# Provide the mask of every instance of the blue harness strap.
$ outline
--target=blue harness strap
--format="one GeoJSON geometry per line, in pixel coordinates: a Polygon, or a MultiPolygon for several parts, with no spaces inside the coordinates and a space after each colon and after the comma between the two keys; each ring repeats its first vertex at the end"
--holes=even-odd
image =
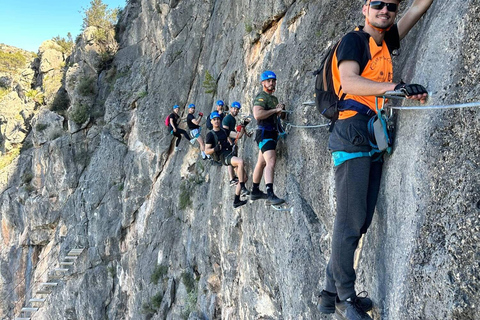
{"type": "Polygon", "coordinates": [[[352,99],[346,99],[348,100],[343,100],[338,102],[338,110],[341,111],[350,110],[355,111],[361,114],[366,115],[370,117],[374,116],[376,114],[375,111],[374,111],[363,104],[359,102],[352,99]]]}
{"type": "MultiPolygon", "coordinates": [[[[332,152],[332,157],[334,164],[334,166],[338,166],[345,162],[345,161],[350,160],[355,158],[366,157],[370,157],[378,153],[381,155],[383,153],[377,149],[373,149],[369,152],[357,152],[351,153],[343,151],[336,151],[332,152]]],[[[380,157],[379,157],[371,161],[378,161],[382,158],[380,157]]]]}

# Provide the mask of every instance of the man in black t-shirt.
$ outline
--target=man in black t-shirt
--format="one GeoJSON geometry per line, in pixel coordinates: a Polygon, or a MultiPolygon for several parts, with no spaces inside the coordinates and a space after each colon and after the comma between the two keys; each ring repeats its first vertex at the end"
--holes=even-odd
{"type": "Polygon", "coordinates": [[[335,172],[335,184],[337,207],[331,245],[331,255],[326,270],[325,288],[321,293],[318,309],[324,313],[336,313],[337,319],[360,320],[372,319],[366,312],[373,307],[371,299],[357,297],[355,290],[354,254],[361,237],[367,230],[372,220],[378,195],[382,170],[381,156],[370,156],[371,147],[367,126],[371,114],[376,112],[375,97],[383,95],[387,91],[399,89],[407,93],[407,98],[425,101],[428,94],[423,86],[412,84],[393,84],[393,67],[390,53],[399,47],[399,42],[410,30],[428,9],[433,0],[414,0],[412,6],[402,17],[396,25],[394,24],[400,0],[371,1],[367,0],[362,10],[365,17],[365,26],[344,36],[336,50],[332,60],[332,76],[335,92],[339,98],[344,98],[339,103],[339,115],[329,139],[329,148],[334,155],[356,155],[336,165],[335,172]]]}
{"type": "Polygon", "coordinates": [[[192,136],[191,143],[194,144],[196,139],[199,142],[200,146],[202,159],[205,160],[207,157],[204,151],[205,147],[203,139],[201,135],[200,136],[201,130],[201,126],[199,125],[201,120],[204,114],[200,112],[198,118],[195,118],[195,105],[190,103],[189,108],[189,113],[187,116],[187,125],[190,131],[190,135],[192,136]]]}
{"type": "Polygon", "coordinates": [[[170,133],[176,137],[177,137],[176,145],[175,147],[175,151],[179,151],[179,144],[181,140],[182,134],[188,141],[191,139],[186,131],[177,127],[180,121],[180,117],[178,114],[179,110],[179,106],[175,105],[174,107],[173,105],[173,111],[169,116],[169,129],[170,133]]]}
{"type": "MultiPolygon", "coordinates": [[[[234,143],[244,135],[245,131],[244,126],[236,126],[236,121],[235,117],[237,116],[241,106],[239,102],[236,101],[232,103],[230,109],[230,113],[223,118],[222,123],[222,127],[227,131],[229,138],[233,139],[234,143]],[[238,132],[237,129],[241,129],[238,132]]],[[[239,178],[235,177],[233,167],[229,166],[228,171],[229,169],[229,176],[234,178],[230,180],[230,185],[235,185],[238,183],[238,179],[239,178]]]]}
{"type": "Polygon", "coordinates": [[[245,188],[246,175],[244,171],[244,164],[243,159],[238,157],[233,154],[231,141],[226,131],[221,126],[221,118],[217,111],[211,112],[210,118],[213,128],[206,136],[206,143],[205,150],[206,154],[211,155],[214,160],[219,161],[226,166],[230,165],[236,168],[239,178],[239,182],[236,187],[235,196],[233,205],[235,209],[247,203],[247,200],[240,200],[241,196],[249,195],[251,193],[245,188]]]}

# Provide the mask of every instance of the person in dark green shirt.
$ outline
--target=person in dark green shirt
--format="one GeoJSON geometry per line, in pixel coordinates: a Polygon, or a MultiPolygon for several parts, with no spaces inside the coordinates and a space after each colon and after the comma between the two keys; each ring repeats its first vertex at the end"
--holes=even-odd
{"type": "Polygon", "coordinates": [[[267,198],[267,204],[277,205],[284,203],[284,200],[277,197],[274,192],[273,188],[275,161],[276,163],[276,147],[278,135],[277,122],[285,106],[278,103],[278,99],[273,94],[276,88],[276,76],[274,72],[270,71],[264,71],[261,76],[262,91],[255,98],[253,104],[253,113],[258,125],[256,132],[255,140],[258,144],[259,148],[258,160],[253,173],[253,187],[250,198],[252,200],[267,198]],[[263,174],[265,180],[267,196],[258,188],[263,174]]]}

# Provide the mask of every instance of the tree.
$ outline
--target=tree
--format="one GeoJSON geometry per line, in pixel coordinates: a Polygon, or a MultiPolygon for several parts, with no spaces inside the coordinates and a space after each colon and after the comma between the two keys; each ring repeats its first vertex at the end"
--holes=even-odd
{"type": "Polygon", "coordinates": [[[82,31],[91,26],[98,27],[104,29],[109,29],[113,28],[117,21],[117,17],[119,10],[118,8],[114,9],[108,9],[108,6],[101,1],[103,0],[91,0],[90,5],[87,9],[83,8],[83,14],[84,14],[82,26],[82,31]]]}

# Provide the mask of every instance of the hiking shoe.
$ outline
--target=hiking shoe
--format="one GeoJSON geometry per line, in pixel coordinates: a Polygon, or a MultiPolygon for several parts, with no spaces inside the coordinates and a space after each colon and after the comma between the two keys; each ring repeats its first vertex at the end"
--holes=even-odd
{"type": "Polygon", "coordinates": [[[244,188],[241,189],[241,196],[246,196],[250,195],[250,191],[244,187],[244,188]]]}
{"type": "Polygon", "coordinates": [[[318,307],[319,311],[325,314],[330,314],[335,312],[335,308],[336,294],[328,292],[324,290],[321,291],[319,301],[318,307]]]}
{"type": "Polygon", "coordinates": [[[233,178],[235,179],[230,180],[230,186],[234,186],[238,184],[239,181],[238,177],[233,178]]]}
{"type": "Polygon", "coordinates": [[[266,199],[268,198],[267,194],[261,191],[262,190],[255,191],[253,189],[250,195],[250,200],[266,199]]]}
{"type": "Polygon", "coordinates": [[[190,142],[193,146],[195,144],[196,138],[194,138],[190,140],[190,142]]]}
{"type": "Polygon", "coordinates": [[[203,160],[206,160],[207,158],[207,156],[202,150],[201,155],[203,160]]]}
{"type": "MultiPolygon", "coordinates": [[[[362,298],[356,297],[357,296],[346,299],[348,300],[342,301],[338,300],[338,296],[336,299],[335,308],[335,314],[338,320],[373,320],[363,309],[362,304],[362,298]]],[[[363,298],[364,300],[368,298],[363,298]]]]}
{"type": "MultiPolygon", "coordinates": [[[[326,314],[330,314],[335,312],[335,308],[336,294],[332,293],[323,290],[320,294],[319,302],[318,307],[319,311],[326,314]]],[[[357,297],[358,303],[363,311],[367,312],[371,310],[373,306],[372,300],[368,298],[368,294],[366,291],[362,291],[357,297]],[[366,296],[361,296],[363,292],[366,296]]]]}
{"type": "Polygon", "coordinates": [[[233,203],[233,207],[236,208],[237,208],[246,204],[247,202],[247,200],[240,200],[242,201],[235,202],[233,203]]]}
{"type": "Polygon", "coordinates": [[[177,151],[181,151],[182,150],[178,147],[175,147],[174,151],[177,152],[177,151]]]}
{"type": "Polygon", "coordinates": [[[283,199],[279,198],[274,194],[270,196],[268,196],[266,203],[268,205],[278,205],[283,203],[286,201],[283,199]]]}

